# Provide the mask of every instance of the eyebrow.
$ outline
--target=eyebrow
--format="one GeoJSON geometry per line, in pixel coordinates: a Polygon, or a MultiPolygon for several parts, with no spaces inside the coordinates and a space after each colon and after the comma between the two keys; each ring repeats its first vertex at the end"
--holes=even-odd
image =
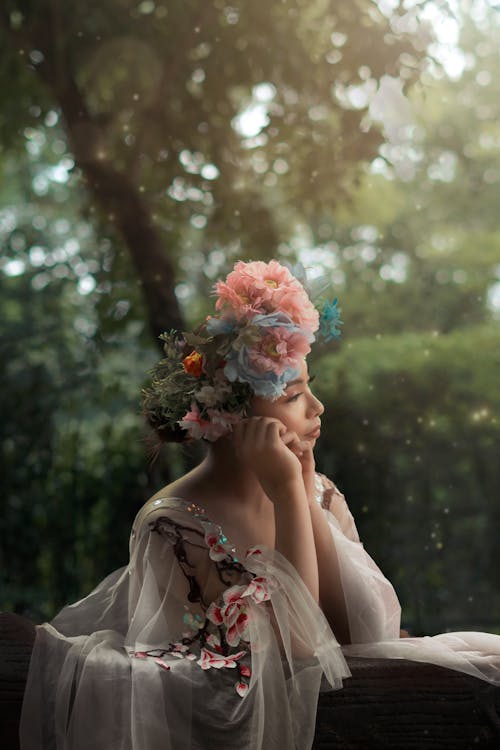
{"type": "Polygon", "coordinates": [[[293,380],[289,382],[291,383],[287,383],[287,388],[290,388],[291,385],[303,385],[305,381],[301,380],[293,380]]]}

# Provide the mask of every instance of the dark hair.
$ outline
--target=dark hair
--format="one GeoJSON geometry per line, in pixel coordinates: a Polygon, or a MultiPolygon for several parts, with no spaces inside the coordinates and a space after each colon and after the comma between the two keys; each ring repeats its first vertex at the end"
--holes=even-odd
{"type": "Polygon", "coordinates": [[[143,415],[147,424],[152,428],[156,435],[160,444],[169,443],[183,443],[192,442],[192,439],[184,429],[177,425],[171,426],[163,420],[157,410],[152,408],[150,403],[145,402],[143,410],[143,415]]]}

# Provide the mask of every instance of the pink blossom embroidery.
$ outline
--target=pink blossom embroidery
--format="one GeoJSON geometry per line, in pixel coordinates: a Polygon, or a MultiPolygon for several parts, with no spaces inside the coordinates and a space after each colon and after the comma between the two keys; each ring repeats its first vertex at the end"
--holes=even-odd
{"type": "Polygon", "coordinates": [[[240,640],[249,640],[248,628],[250,621],[245,598],[249,598],[255,602],[260,603],[271,599],[266,580],[262,577],[256,577],[246,586],[237,585],[226,589],[223,595],[223,602],[220,607],[214,602],[207,608],[206,617],[217,626],[223,625],[227,628],[226,635],[227,643],[231,646],[237,645],[240,640]]]}
{"type": "Polygon", "coordinates": [[[165,661],[160,658],[156,658],[155,661],[160,667],[167,671],[170,671],[170,667],[165,661]]]}
{"type": "Polygon", "coordinates": [[[262,577],[255,577],[248,585],[242,595],[242,597],[250,596],[256,603],[260,603],[264,601],[268,601],[270,599],[270,595],[266,579],[262,577]]]}
{"type": "Polygon", "coordinates": [[[230,646],[235,646],[242,640],[249,641],[248,627],[250,620],[249,616],[244,612],[239,612],[235,618],[233,624],[228,629],[226,635],[226,640],[230,646]]]}
{"type": "Polygon", "coordinates": [[[248,634],[247,630],[250,620],[246,610],[246,603],[242,597],[248,586],[234,586],[225,590],[223,594],[223,604],[219,607],[214,601],[208,608],[206,614],[207,618],[216,625],[224,625],[226,628],[226,637],[227,643],[231,646],[237,645],[241,639],[248,640],[248,634]]]}
{"type": "Polygon", "coordinates": [[[215,633],[211,633],[207,635],[206,639],[206,643],[210,646],[216,648],[216,651],[220,645],[220,638],[218,634],[215,633]]]}
{"type": "Polygon", "coordinates": [[[235,682],[235,687],[236,691],[240,697],[244,697],[248,690],[248,684],[245,682],[241,681],[236,683],[235,682]]]}
{"type": "Polygon", "coordinates": [[[209,548],[209,555],[211,559],[215,561],[219,561],[225,559],[228,555],[229,550],[226,546],[220,543],[218,535],[212,532],[213,533],[209,533],[205,536],[205,540],[209,548]]]}
{"type": "Polygon", "coordinates": [[[172,644],[170,651],[172,655],[178,658],[184,658],[187,654],[185,653],[189,651],[188,646],[178,642],[172,644]]]}
{"type": "Polygon", "coordinates": [[[212,560],[216,561],[220,561],[230,557],[233,550],[231,546],[223,542],[227,541],[218,528],[214,529],[214,524],[210,523],[203,523],[205,530],[205,541],[209,549],[209,555],[212,560]]]}
{"type": "Polygon", "coordinates": [[[243,657],[248,652],[242,651],[226,656],[215,653],[205,648],[201,648],[201,655],[197,662],[204,670],[211,668],[219,669],[224,667],[229,668],[235,668],[237,665],[237,661],[243,657]]]}
{"type": "Polygon", "coordinates": [[[255,545],[247,549],[246,554],[247,558],[253,555],[261,555],[263,552],[261,548],[255,545]]]}

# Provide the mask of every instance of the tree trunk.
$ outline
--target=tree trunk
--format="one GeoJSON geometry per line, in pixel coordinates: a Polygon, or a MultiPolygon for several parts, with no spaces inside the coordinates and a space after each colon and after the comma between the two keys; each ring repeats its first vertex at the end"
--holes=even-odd
{"type": "Polygon", "coordinates": [[[159,231],[140,194],[139,187],[125,175],[115,169],[111,160],[107,160],[103,146],[109,118],[91,114],[74,78],[70,60],[60,39],[58,3],[47,7],[48,17],[43,24],[31,23],[28,16],[20,28],[12,28],[7,12],[0,12],[0,22],[16,47],[41,50],[45,59],[37,67],[37,71],[61,109],[66,125],[66,131],[75,159],[75,164],[81,169],[97,206],[105,217],[115,225],[130,253],[143,294],[150,329],[155,339],[163,332],[172,328],[183,331],[184,319],[175,295],[175,278],[174,267],[159,231]]]}

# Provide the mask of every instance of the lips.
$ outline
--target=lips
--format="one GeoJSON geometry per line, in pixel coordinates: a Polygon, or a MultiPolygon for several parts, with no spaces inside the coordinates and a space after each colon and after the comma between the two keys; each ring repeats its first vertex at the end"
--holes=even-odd
{"type": "Polygon", "coordinates": [[[304,437],[309,438],[313,438],[315,439],[319,437],[321,432],[321,428],[319,427],[318,426],[315,430],[309,433],[304,437]]]}

